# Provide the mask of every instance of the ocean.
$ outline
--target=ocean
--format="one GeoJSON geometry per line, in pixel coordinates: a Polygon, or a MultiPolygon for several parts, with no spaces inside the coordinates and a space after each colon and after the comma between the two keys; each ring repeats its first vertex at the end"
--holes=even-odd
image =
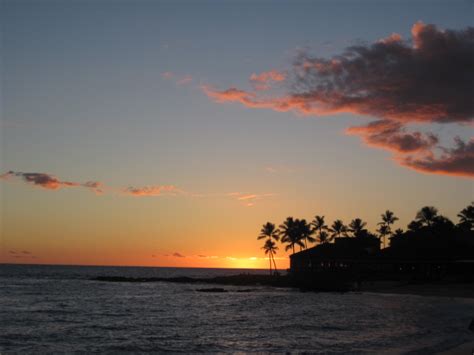
{"type": "Polygon", "coordinates": [[[184,276],[201,277],[247,273],[266,273],[266,270],[159,268],[123,267],[55,266],[0,265],[0,353],[21,352],[47,353],[54,352],[181,352],[185,353],[210,352],[319,352],[339,354],[354,353],[400,353],[427,354],[446,350],[473,339],[467,328],[474,315],[474,300],[467,299],[367,293],[317,293],[267,287],[252,287],[250,292],[235,292],[248,287],[220,286],[230,291],[225,293],[201,293],[195,289],[213,287],[208,285],[163,283],[112,283],[89,280],[97,276],[164,277],[184,276]]]}

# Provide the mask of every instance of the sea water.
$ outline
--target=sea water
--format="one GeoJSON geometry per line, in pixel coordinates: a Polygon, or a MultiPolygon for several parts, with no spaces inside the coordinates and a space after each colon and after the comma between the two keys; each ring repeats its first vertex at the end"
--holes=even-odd
{"type": "Polygon", "coordinates": [[[268,287],[252,287],[220,286],[230,291],[225,293],[203,293],[195,290],[212,286],[206,285],[157,282],[149,283],[120,283],[93,281],[96,276],[159,277],[189,276],[194,277],[208,277],[244,273],[264,273],[264,270],[102,267],[0,265],[0,353],[19,352],[164,352],[274,352],[377,353],[390,351],[394,353],[431,353],[448,349],[474,338],[467,328],[474,315],[474,301],[470,299],[365,293],[317,293],[268,287]],[[250,293],[236,291],[250,288],[250,293]]]}

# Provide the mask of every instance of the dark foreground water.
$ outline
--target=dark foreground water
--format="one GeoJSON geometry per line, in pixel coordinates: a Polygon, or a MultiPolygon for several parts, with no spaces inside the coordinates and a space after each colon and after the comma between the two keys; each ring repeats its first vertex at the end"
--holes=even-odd
{"type": "MultiPolygon", "coordinates": [[[[198,277],[224,275],[243,272],[242,270],[149,268],[0,265],[0,353],[17,352],[136,352],[161,351],[184,352],[280,352],[289,351],[300,352],[351,353],[379,352],[406,353],[431,353],[450,348],[474,338],[467,328],[474,315],[474,300],[401,295],[316,293],[303,293],[293,290],[262,287],[248,293],[232,292],[243,288],[227,287],[231,293],[196,293],[197,288],[213,286],[164,283],[112,283],[92,281],[88,278],[100,275],[147,277],[193,276],[198,277]]],[[[249,271],[245,272],[260,273],[264,271],[249,271]]]]}

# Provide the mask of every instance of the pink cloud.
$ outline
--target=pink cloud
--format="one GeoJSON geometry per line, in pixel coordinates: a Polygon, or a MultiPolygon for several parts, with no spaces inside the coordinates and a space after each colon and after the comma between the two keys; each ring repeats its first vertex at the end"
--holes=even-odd
{"type": "Polygon", "coordinates": [[[180,85],[184,85],[189,84],[191,83],[193,79],[191,75],[187,75],[183,77],[177,81],[177,84],[180,85]]]}
{"type": "Polygon", "coordinates": [[[250,81],[253,85],[256,90],[266,90],[270,89],[272,84],[286,80],[286,73],[275,70],[270,70],[272,71],[263,72],[259,74],[253,73],[250,77],[250,81]]]}

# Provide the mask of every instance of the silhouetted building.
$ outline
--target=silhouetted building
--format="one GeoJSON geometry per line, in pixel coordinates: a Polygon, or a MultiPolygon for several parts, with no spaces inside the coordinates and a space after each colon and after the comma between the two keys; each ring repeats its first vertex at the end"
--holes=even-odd
{"type": "Polygon", "coordinates": [[[448,239],[439,237],[427,236],[412,236],[408,235],[392,242],[392,246],[381,250],[379,240],[372,236],[357,238],[336,238],[334,243],[326,243],[301,251],[290,256],[290,273],[300,280],[306,281],[336,278],[343,280],[433,280],[447,279],[466,280],[474,280],[474,238],[461,237],[448,239]]]}

